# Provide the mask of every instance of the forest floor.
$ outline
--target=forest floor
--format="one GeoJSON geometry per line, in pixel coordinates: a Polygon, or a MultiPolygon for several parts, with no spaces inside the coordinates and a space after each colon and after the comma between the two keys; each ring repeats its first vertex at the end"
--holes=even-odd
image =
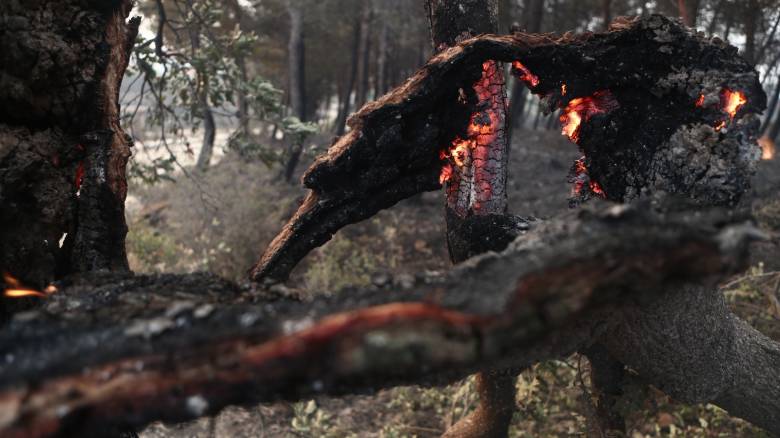
{"type": "MultiPolygon", "coordinates": [[[[204,175],[149,187],[133,186],[133,201],[128,207],[130,229],[128,249],[133,269],[139,272],[208,270],[238,281],[295,208],[304,191],[277,181],[276,170],[227,156],[204,175]]],[[[435,437],[476,406],[473,378],[442,388],[401,387],[367,395],[317,399],[298,403],[279,403],[251,408],[228,408],[216,417],[178,425],[151,424],[141,435],[147,438],[180,436],[195,437],[435,437]]],[[[444,237],[443,193],[425,193],[340,232],[331,242],[309,255],[293,274],[288,292],[302,295],[337,290],[349,284],[367,287],[378,281],[402,282],[427,270],[445,270],[449,265],[444,237]]],[[[510,430],[513,437],[585,436],[594,405],[589,390],[587,360],[576,355],[564,360],[546,362],[522,373],[517,382],[517,411],[510,430]]],[[[512,149],[509,188],[511,213],[545,218],[568,209],[569,184],[565,179],[571,164],[579,155],[575,147],[554,131],[517,131],[512,149]]],[[[689,406],[676,403],[652,388],[640,388],[625,407],[631,437],[689,436],[694,437],[738,436],[765,436],[761,431],[711,405],[689,406]]],[[[723,283],[723,290],[736,312],[766,334],[780,341],[780,249],[777,237],[774,241],[753,245],[751,271],[723,283]]],[[[771,233],[780,233],[780,159],[761,162],[749,203],[764,229],[771,233]]]]}

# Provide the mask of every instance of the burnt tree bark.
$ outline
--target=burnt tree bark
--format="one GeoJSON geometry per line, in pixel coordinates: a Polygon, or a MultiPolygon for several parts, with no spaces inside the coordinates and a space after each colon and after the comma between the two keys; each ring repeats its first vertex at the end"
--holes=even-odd
{"type": "Polygon", "coordinates": [[[118,93],[140,20],[125,21],[131,9],[131,1],[89,2],[72,0],[56,2],[3,2],[0,6],[0,155],[0,244],[0,271],[8,272],[27,284],[40,287],[67,273],[97,270],[126,270],[124,201],[127,188],[125,170],[132,142],[119,125],[118,93]]]}
{"type": "MultiPolygon", "coordinates": [[[[293,115],[302,121],[306,120],[305,70],[304,22],[303,24],[304,10],[303,0],[292,0],[287,3],[287,9],[290,20],[290,34],[288,43],[289,89],[290,104],[293,115]]],[[[283,173],[285,180],[289,182],[292,180],[303,149],[303,143],[287,139],[288,145],[287,155],[283,173]]]]}

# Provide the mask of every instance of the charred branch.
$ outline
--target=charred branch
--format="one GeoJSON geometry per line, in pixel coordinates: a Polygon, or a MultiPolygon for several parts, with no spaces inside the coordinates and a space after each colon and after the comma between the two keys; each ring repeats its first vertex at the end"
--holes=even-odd
{"type": "MultiPolygon", "coordinates": [[[[590,181],[595,181],[604,197],[617,201],[629,201],[643,196],[673,194],[693,198],[701,205],[733,205],[749,185],[748,179],[759,154],[754,132],[766,100],[754,68],[738,56],[736,49],[717,39],[704,38],[663,17],[655,15],[642,20],[614,22],[609,33],[561,36],[518,34],[510,36],[487,35],[471,38],[438,54],[404,84],[358,111],[349,121],[351,132],[340,138],[304,173],[303,182],[311,193],[252,270],[253,280],[283,280],[309,251],[329,240],[333,233],[419,192],[438,189],[443,165],[441,153],[449,149],[457,137],[466,138],[473,106],[478,100],[472,86],[480,79],[484,61],[520,62],[539,81],[527,81],[532,92],[540,97],[550,111],[565,107],[574,100],[608,89],[618,103],[617,109],[592,115],[579,129],[578,143],[586,158],[582,163],[590,181]],[[722,110],[721,97],[726,89],[742,93],[747,101],[736,108],[733,118],[722,110]],[[703,106],[696,106],[703,95],[703,106]]],[[[585,199],[595,194],[592,183],[582,194],[585,199]]],[[[517,74],[530,78],[524,71],[515,69],[517,74]]]]}
{"type": "MultiPolygon", "coordinates": [[[[0,330],[0,347],[5,353],[0,369],[0,430],[4,436],[45,436],[75,434],[82,436],[116,426],[137,427],[154,420],[177,421],[213,413],[227,405],[300,398],[317,393],[341,394],[372,390],[402,383],[434,384],[448,382],[485,367],[526,366],[538,360],[568,354],[593,343],[616,311],[636,303],[652,302],[659,290],[676,290],[687,281],[712,282],[745,266],[746,242],[752,231],[734,218],[718,213],[651,213],[648,208],[605,206],[538,225],[500,253],[490,253],[467,261],[443,277],[429,279],[407,290],[357,290],[304,302],[239,288],[207,275],[132,277],[115,274],[92,274],[68,280],[37,311],[19,313],[0,330]]],[[[776,344],[754,334],[745,343],[732,343],[734,350],[753,347],[755,355],[765,354],[757,345],[776,350],[776,344]]],[[[726,397],[723,404],[744,402],[747,395],[725,385],[722,393],[706,395],[726,397]]]]}

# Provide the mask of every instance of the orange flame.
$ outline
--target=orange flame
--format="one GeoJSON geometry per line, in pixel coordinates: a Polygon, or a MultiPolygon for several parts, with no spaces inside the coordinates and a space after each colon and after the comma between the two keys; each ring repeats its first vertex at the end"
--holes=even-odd
{"type": "Polygon", "coordinates": [[[566,84],[562,84],[561,87],[561,95],[564,96],[567,94],[567,88],[566,84]]]}
{"type": "Polygon", "coordinates": [[[727,88],[724,88],[721,94],[721,101],[723,109],[730,117],[733,120],[740,108],[747,103],[747,99],[744,93],[737,91],[733,91],[727,88]]]}
{"type": "Polygon", "coordinates": [[[726,121],[721,121],[715,126],[715,130],[719,132],[720,131],[724,128],[726,127],[726,121]]]}
{"type": "Polygon", "coordinates": [[[593,116],[597,114],[604,114],[620,107],[611,92],[607,90],[602,90],[589,97],[574,98],[568,103],[559,119],[562,124],[562,135],[566,136],[572,141],[576,143],[579,141],[579,133],[582,122],[588,120],[593,116]]]}
{"type": "Polygon", "coordinates": [[[762,150],[762,160],[772,160],[774,157],[776,149],[775,144],[769,137],[765,136],[758,140],[758,144],[759,144],[762,150]]]}
{"type": "Polygon", "coordinates": [[[524,65],[518,60],[517,60],[512,63],[513,68],[519,73],[519,79],[524,82],[528,85],[532,87],[536,87],[540,82],[539,78],[535,75],[524,65]]]}
{"type": "Polygon", "coordinates": [[[8,288],[4,292],[4,296],[10,298],[17,298],[34,296],[37,297],[45,297],[58,291],[54,285],[50,285],[45,288],[43,292],[23,286],[17,279],[8,273],[3,273],[3,280],[8,288]]]}
{"type": "Polygon", "coordinates": [[[705,100],[705,95],[703,94],[701,94],[697,101],[695,105],[700,108],[704,106],[705,100]]]}

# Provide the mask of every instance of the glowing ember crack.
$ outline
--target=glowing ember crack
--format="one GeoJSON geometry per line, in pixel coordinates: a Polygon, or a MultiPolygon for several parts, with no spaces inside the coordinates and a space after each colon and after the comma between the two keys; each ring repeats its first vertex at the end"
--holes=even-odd
{"type": "Polygon", "coordinates": [[[531,87],[536,87],[540,82],[539,78],[535,75],[523,64],[519,60],[515,60],[512,64],[515,73],[519,79],[531,87]]]}
{"type": "Polygon", "coordinates": [[[476,213],[491,212],[503,203],[505,181],[496,174],[493,163],[505,159],[505,141],[504,130],[506,106],[503,74],[496,61],[485,61],[482,66],[482,77],[472,86],[477,98],[475,106],[476,110],[470,117],[464,138],[458,136],[451,143],[448,148],[440,153],[440,158],[444,160],[439,179],[440,183],[448,182],[447,191],[448,205],[463,216],[469,211],[476,213]]]}

